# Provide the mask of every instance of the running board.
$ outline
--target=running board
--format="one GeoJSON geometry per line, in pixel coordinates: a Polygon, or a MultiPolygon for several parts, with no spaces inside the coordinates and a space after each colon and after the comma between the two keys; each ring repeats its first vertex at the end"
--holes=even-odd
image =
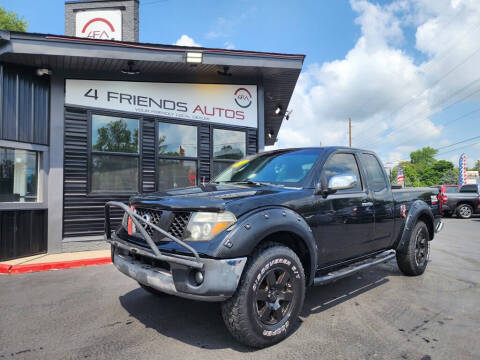
{"type": "Polygon", "coordinates": [[[338,280],[356,273],[360,271],[375,265],[386,262],[394,258],[395,258],[395,251],[394,250],[390,251],[386,251],[379,254],[372,258],[367,259],[350,265],[346,267],[329,273],[325,275],[314,278],[314,286],[323,285],[338,280]]]}

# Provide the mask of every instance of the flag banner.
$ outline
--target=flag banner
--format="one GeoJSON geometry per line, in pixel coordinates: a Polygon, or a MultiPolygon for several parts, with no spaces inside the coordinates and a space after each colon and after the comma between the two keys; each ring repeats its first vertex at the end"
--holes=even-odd
{"type": "Polygon", "coordinates": [[[397,184],[404,185],[404,176],[402,167],[399,166],[398,168],[397,179],[397,184]]]}
{"type": "Polygon", "coordinates": [[[466,169],[467,171],[466,164],[466,157],[465,153],[462,153],[459,160],[459,182],[460,186],[465,185],[466,183],[466,169]]]}

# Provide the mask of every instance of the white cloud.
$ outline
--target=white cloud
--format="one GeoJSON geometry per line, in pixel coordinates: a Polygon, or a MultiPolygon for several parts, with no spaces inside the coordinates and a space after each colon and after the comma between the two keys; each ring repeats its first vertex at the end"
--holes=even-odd
{"type": "Polygon", "coordinates": [[[231,50],[236,49],[235,43],[234,45],[233,43],[229,41],[225,41],[224,46],[225,49],[227,49],[231,50]]]}
{"type": "Polygon", "coordinates": [[[194,39],[185,34],[184,34],[173,44],[178,46],[195,47],[199,47],[202,45],[200,44],[195,42],[194,39]]]}
{"type": "MultiPolygon", "coordinates": [[[[479,77],[478,70],[480,51],[476,29],[480,31],[480,8],[477,0],[398,0],[383,6],[364,0],[351,0],[352,9],[358,13],[356,23],[360,26],[361,34],[355,45],[343,59],[309,66],[301,75],[289,106],[294,111],[289,121],[284,121],[275,147],[284,147],[314,145],[347,145],[347,118],[353,117],[353,145],[377,149],[383,159],[393,161],[407,158],[410,151],[430,143],[439,144],[447,129],[433,122],[431,116],[480,86],[472,81],[479,77]],[[416,49],[426,60],[420,63],[412,51],[406,52],[404,30],[411,26],[416,33],[416,49]],[[470,87],[460,90],[470,82],[470,87]]],[[[473,97],[468,100],[478,100],[473,97]]]]}

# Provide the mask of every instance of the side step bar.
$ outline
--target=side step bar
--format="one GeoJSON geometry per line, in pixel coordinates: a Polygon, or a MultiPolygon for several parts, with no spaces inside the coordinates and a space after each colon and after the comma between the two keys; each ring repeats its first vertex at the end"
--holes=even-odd
{"type": "Polygon", "coordinates": [[[318,286],[326,284],[338,280],[356,273],[367,268],[378,264],[383,263],[395,258],[395,250],[386,251],[375,256],[375,257],[364,260],[350,265],[346,267],[315,278],[314,279],[314,286],[318,286]]]}

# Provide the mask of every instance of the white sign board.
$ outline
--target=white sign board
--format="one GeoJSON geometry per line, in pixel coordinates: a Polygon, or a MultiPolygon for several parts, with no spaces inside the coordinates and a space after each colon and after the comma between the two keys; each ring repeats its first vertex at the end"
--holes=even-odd
{"type": "Polygon", "coordinates": [[[257,87],[253,85],[188,84],[182,83],[158,83],[82,80],[66,79],[66,104],[80,106],[138,113],[164,117],[248,127],[257,128],[257,87]]]}
{"type": "Polygon", "coordinates": [[[76,36],[81,37],[94,39],[113,40],[122,41],[122,15],[121,10],[88,10],[86,11],[79,11],[76,15],[76,36]]]}

